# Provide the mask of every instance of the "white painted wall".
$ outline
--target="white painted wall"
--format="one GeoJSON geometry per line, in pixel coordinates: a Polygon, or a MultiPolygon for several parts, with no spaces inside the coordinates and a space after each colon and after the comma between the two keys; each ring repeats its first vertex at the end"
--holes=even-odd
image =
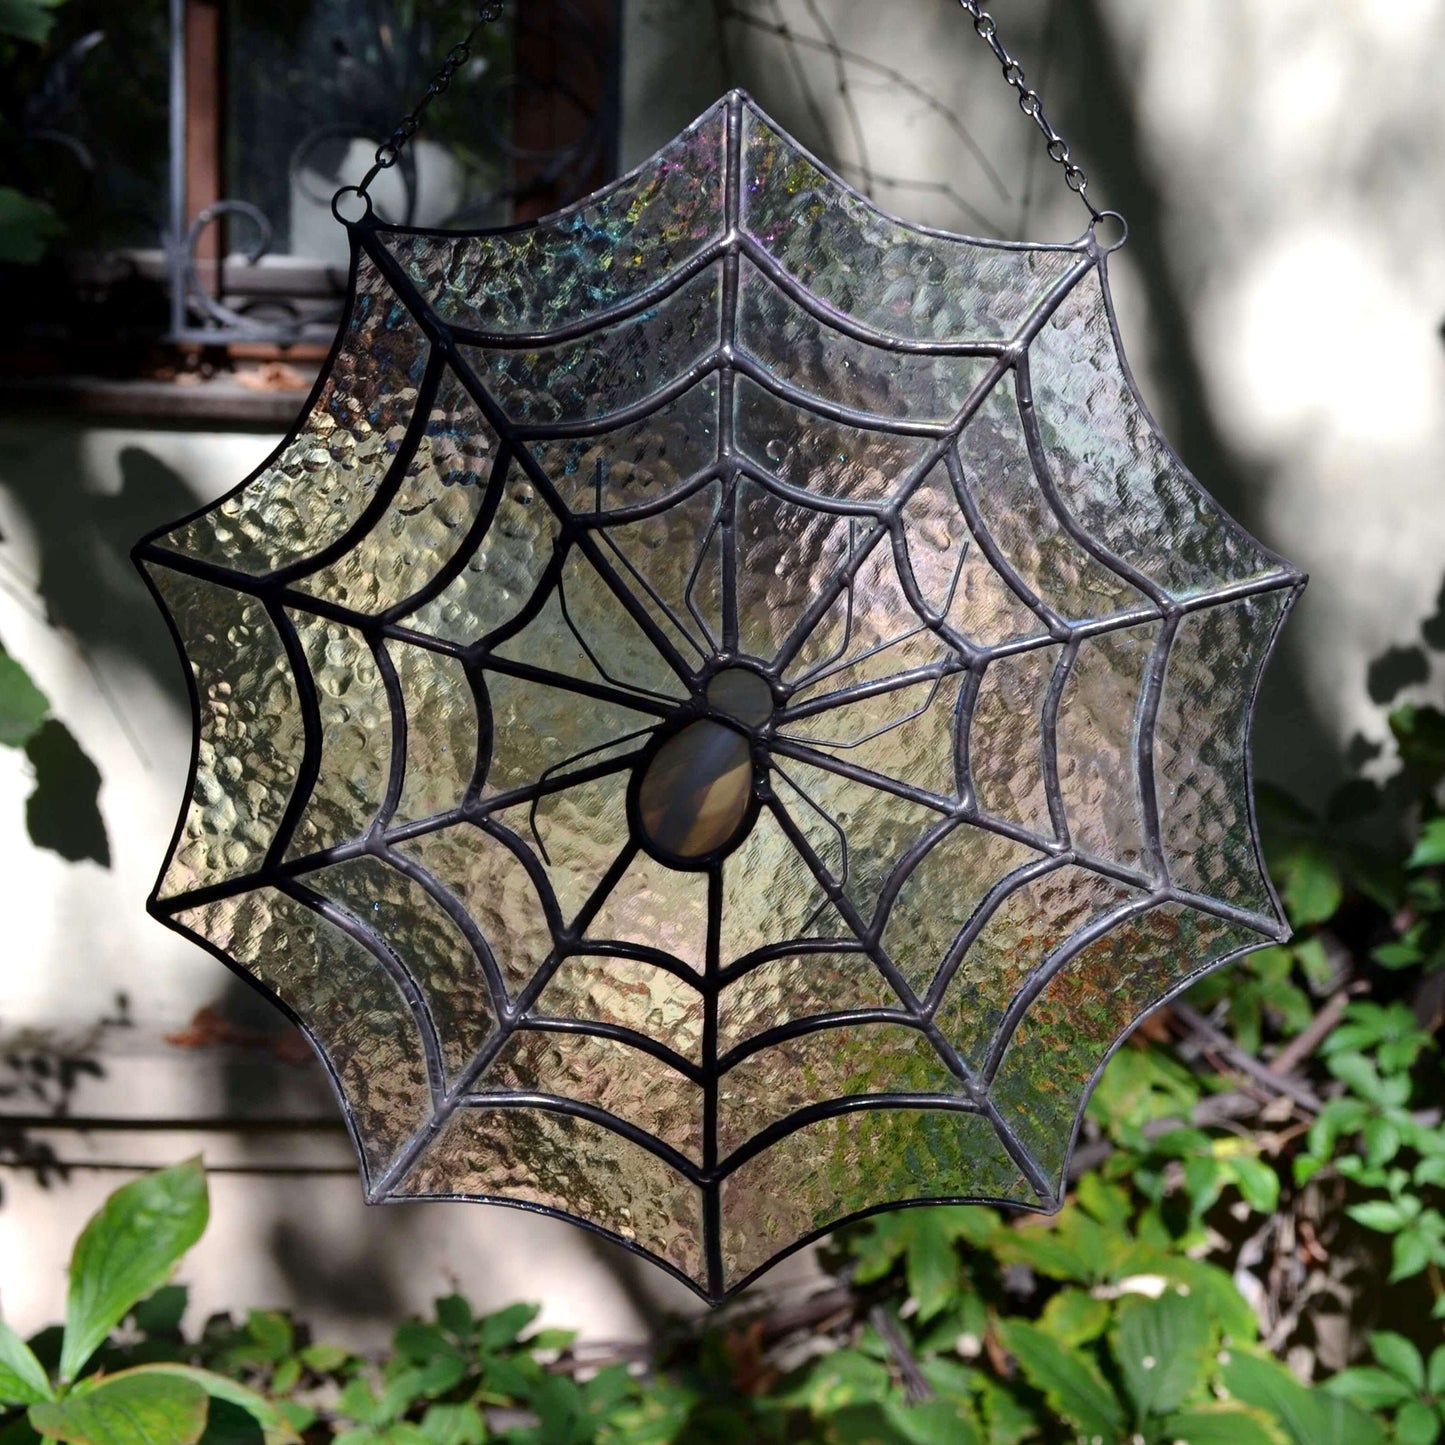
{"type": "MultiPolygon", "coordinates": [[[[1136,232],[1115,267],[1127,341],[1147,395],[1189,459],[1264,538],[1314,574],[1263,702],[1259,747],[1263,773],[1318,792],[1353,733],[1382,733],[1363,681],[1371,657],[1412,640],[1445,574],[1445,351],[1438,333],[1445,303],[1445,0],[1105,0],[1120,85],[1081,84],[1067,39],[1052,65],[1039,65],[1045,0],[996,5],[1002,26],[1105,199],[1129,210],[1136,232]],[[1129,182],[1109,115],[1117,107],[1137,119],[1139,175],[1129,182]],[[1158,200],[1132,210],[1140,176],[1158,200]]],[[[141,910],[183,790],[189,735],[181,676],[159,617],[131,574],[124,550],[141,531],[227,489],[270,449],[272,436],[98,427],[10,417],[0,428],[0,640],[31,669],[100,769],[113,865],[70,864],[27,847],[21,819],[30,785],[23,757],[0,749],[0,886],[7,920],[0,985],[0,1034],[42,1024],[80,1032],[128,992],[138,1026],[114,1042],[108,1081],[85,1086],[77,1112],[198,1117],[241,1106],[324,1120],[330,1105],[311,1077],[251,1051],[180,1051],[161,1040],[234,987],[218,964],[148,920],[141,910]],[[43,569],[70,636],[46,626],[34,586],[43,569]]],[[[354,1180],[339,1174],[306,1182],[217,1176],[214,1228],[189,1268],[200,1312],[289,1303],[327,1328],[363,1340],[458,1279],[483,1302],[543,1298],[551,1321],[583,1324],[592,1335],[635,1335],[685,1295],[659,1274],[567,1227],[515,1212],[442,1205],[365,1210],[354,1180]]],[[[998,167],[1008,196],[999,195],[962,141],[921,98],[855,66],[848,71],[869,164],[908,179],[948,183],[1007,234],[1074,235],[1081,219],[952,0],[817,0],[843,47],[898,70],[952,105],[998,167]]],[[[798,78],[768,35],[731,28],[724,48],[700,0],[629,0],[626,36],[625,162],[634,164],[710,103],[726,83],[741,83],[805,140],[853,167],[863,162],[823,53],[801,59],[825,99],[820,120],[799,98],[798,78]]],[[[22,1329],[56,1316],[68,1239],[116,1175],[84,1170],[48,1193],[10,1171],[0,1212],[0,1304],[22,1329]]],[[[344,1167],[345,1142],[326,1134],[298,1139],[183,1134],[56,1136],[68,1156],[97,1163],[166,1161],[203,1145],[212,1161],[231,1165],[313,1158],[344,1167]]],[[[935,225],[981,230],[942,192],[918,188],[879,191],[889,208],[935,225]]],[[[752,1],[751,9],[817,37],[805,0],[752,1]]],[[[1067,36],[1077,0],[1054,0],[1057,34],[1067,36]]]]}

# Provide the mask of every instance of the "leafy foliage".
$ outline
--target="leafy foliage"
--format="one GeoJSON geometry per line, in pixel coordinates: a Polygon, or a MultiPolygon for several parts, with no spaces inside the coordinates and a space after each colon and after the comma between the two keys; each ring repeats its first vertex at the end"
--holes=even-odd
{"type": "MultiPolygon", "coordinates": [[[[1445,713],[1413,704],[1390,715],[1400,765],[1385,782],[1350,784],[1319,818],[1282,798],[1266,798],[1267,847],[1297,938],[1203,981],[1115,1055],[1092,1098],[1065,1208],[1048,1221],[974,1207],[914,1209],[875,1216],[838,1234],[826,1259],[837,1278],[811,1313],[786,1318],[747,1298],[697,1327],[680,1327],[645,1365],[633,1352],[600,1361],[521,1303],[481,1317],[458,1295],[437,1300],[432,1318],[401,1323],[385,1356],[371,1359],[318,1340],[276,1311],[212,1319],[196,1339],[182,1334],[185,1290],[164,1281],[206,1222],[204,1176],[194,1161],[118,1190],[76,1243],[65,1329],[27,1343],[0,1324],[0,1443],[50,1438],[90,1445],[340,1442],[344,1445],[718,1445],[729,1442],[912,1445],[1430,1445],[1445,1437],[1445,1077],[1438,1040],[1445,1012],[1445,713]],[[1322,1301],[1350,1311],[1333,1347],[1324,1336],[1322,1301]],[[1404,835],[1380,822],[1406,818],[1404,835]]],[[[46,701],[14,666],[0,671],[0,735],[12,744],[46,726],[46,701]]]]}

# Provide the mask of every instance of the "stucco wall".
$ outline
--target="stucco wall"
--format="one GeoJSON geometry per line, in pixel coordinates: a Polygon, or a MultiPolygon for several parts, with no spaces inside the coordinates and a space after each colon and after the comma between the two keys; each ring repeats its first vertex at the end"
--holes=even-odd
{"type": "MultiPolygon", "coordinates": [[[[1369,663],[1388,648],[1414,646],[1445,573],[1445,352],[1438,330],[1445,311],[1445,0],[1056,0],[1019,0],[999,17],[1105,202],[1128,215],[1133,235],[1114,267],[1127,345],[1159,420],[1200,476],[1259,536],[1314,574],[1261,702],[1259,771],[1319,800],[1354,735],[1382,736],[1381,712],[1365,687],[1369,663]]],[[[81,1033],[128,994],[134,1026],[105,1035],[106,1079],[84,1081],[74,1112],[195,1119],[287,1113],[320,1126],[335,1118],[315,1075],[256,1044],[186,1049],[163,1041],[216,1002],[243,1031],[275,1031],[262,1008],[245,1002],[219,965],[149,921],[141,910],[183,789],[189,739],[181,675],[162,624],[125,558],[136,535],[233,485],[275,442],[271,435],[90,426],[12,415],[0,424],[0,640],[31,669],[99,769],[112,866],[68,862],[28,847],[21,822],[30,781],[23,756],[0,749],[0,886],[7,904],[0,1026],[8,1037],[28,1025],[81,1033]]],[[[876,188],[891,210],[935,225],[1061,239],[1083,220],[952,0],[818,0],[841,48],[898,71],[957,114],[952,118],[874,69],[847,67],[857,129],[825,47],[785,51],[768,32],[733,25],[720,45],[710,6],[692,0],[632,0],[627,9],[624,156],[634,164],[735,82],[831,160],[927,185],[876,188]],[[976,141],[1001,173],[1003,195],[968,149],[976,141]],[[938,181],[985,216],[971,219],[938,181]]],[[[550,1315],[607,1335],[637,1334],[659,1307],[685,1301],[660,1275],[562,1225],[508,1211],[429,1206],[366,1211],[335,1128],[314,1131],[45,1134],[67,1158],[99,1164],[168,1160],[198,1148],[227,1168],[322,1162],[338,1171],[317,1179],[217,1175],[215,1228],[190,1270],[202,1309],[282,1302],[362,1338],[458,1279],[483,1300],[546,1298],[550,1315]]],[[[0,1278],[6,1315],[26,1329],[57,1313],[69,1236],[116,1174],[84,1168],[46,1193],[27,1174],[6,1170],[0,1218],[0,1278]]],[[[802,0],[750,9],[823,39],[802,0]]]]}

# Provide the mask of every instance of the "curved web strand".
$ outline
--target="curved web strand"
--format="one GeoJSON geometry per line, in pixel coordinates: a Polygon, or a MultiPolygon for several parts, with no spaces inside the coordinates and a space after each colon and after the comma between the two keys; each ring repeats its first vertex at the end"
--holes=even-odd
{"type": "Polygon", "coordinates": [[[464,236],[355,225],[348,316],[304,417],[270,459],[227,496],[144,540],[135,553],[176,632],[198,721],[186,803],[150,907],[296,1016],[316,1046],[355,1139],[368,1198],[473,1198],[560,1213],[641,1252],[715,1301],[838,1221],[901,1203],[943,1199],[1057,1208],[1082,1108],[1109,1053],[1137,1019],[1209,968],[1282,935],[1284,922],[1258,853],[1248,762],[1250,716],[1264,663],[1303,578],[1227,519],[1157,433],[1122,359],[1099,245],[1023,246],[945,235],[896,221],[850,190],[737,93],[627,178],[534,226],[464,236]]]}

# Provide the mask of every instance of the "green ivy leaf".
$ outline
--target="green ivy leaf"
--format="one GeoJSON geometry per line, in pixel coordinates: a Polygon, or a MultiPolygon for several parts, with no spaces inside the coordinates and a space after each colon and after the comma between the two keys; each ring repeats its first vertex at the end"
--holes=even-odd
{"type": "Polygon", "coordinates": [[[481,1412],[473,1404],[436,1404],[429,1407],[420,1424],[421,1431],[431,1445],[483,1445],[487,1438],[487,1428],[481,1412]]]}
{"type": "Polygon", "coordinates": [[[960,1268],[952,1237],[943,1220],[934,1210],[920,1210],[917,1215],[905,1259],[908,1289],[917,1306],[919,1319],[925,1323],[948,1305],[958,1291],[960,1268]]]}
{"type": "Polygon", "coordinates": [[[1283,899],[1292,922],[1298,927],[1327,921],[1338,909],[1344,897],[1343,881],[1337,863],[1320,844],[1307,840],[1293,850],[1286,863],[1286,880],[1283,899]]]}
{"type": "Polygon", "coordinates": [[[1407,867],[1418,868],[1437,865],[1445,862],[1445,815],[1430,820],[1425,826],[1413,851],[1407,860],[1407,867]]]}
{"type": "Polygon", "coordinates": [[[815,1417],[822,1417],[850,1405],[881,1402],[887,1397],[891,1387],[891,1377],[887,1367],[856,1350],[845,1348],[835,1351],[819,1359],[806,1374],[794,1396],[796,1402],[805,1405],[815,1417]]]}
{"type": "MultiPolygon", "coordinates": [[[[973,1423],[954,1401],[934,1400],[910,1406],[894,1400],[886,1402],[881,1409],[882,1418],[894,1431],[898,1440],[909,1445],[983,1445],[973,1423]]],[[[859,1436],[860,1445],[866,1437],[859,1436]]]]}
{"type": "Polygon", "coordinates": [[[1270,1358],[1236,1352],[1223,1368],[1224,1381],[1231,1395],[1276,1417],[1288,1433],[1292,1445],[1386,1445],[1382,1426],[1344,1399],[1302,1386],[1284,1365],[1270,1358]]]}
{"type": "Polygon", "coordinates": [[[1426,1380],[1425,1364],[1419,1351],[1411,1341],[1396,1332],[1383,1331],[1371,1333],[1368,1337],[1371,1348],[1377,1361],[1394,1375],[1407,1383],[1417,1392],[1424,1391],[1426,1380]]]}
{"type": "MultiPolygon", "coordinates": [[[[64,233],[65,226],[51,206],[9,186],[0,186],[0,262],[31,266],[42,259],[50,242],[64,233]]],[[[7,9],[14,13],[13,6],[26,4],[28,0],[0,0],[0,33],[5,29],[4,17],[7,9]]]]}
{"type": "Polygon", "coordinates": [[[1406,1227],[1407,1220],[1400,1206],[1389,1201],[1375,1200],[1348,1207],[1346,1212],[1354,1220],[1369,1229],[1384,1233],[1394,1233],[1406,1227]]]}
{"type": "Polygon", "coordinates": [[[1414,1397],[1417,1391],[1391,1372],[1370,1366],[1348,1368],[1331,1377],[1323,1386],[1329,1393],[1348,1399],[1369,1411],[1394,1406],[1414,1397]]]}
{"type": "Polygon", "coordinates": [[[1373,1168],[1389,1163],[1399,1151],[1402,1143],[1400,1129],[1389,1117],[1379,1117],[1369,1121],[1363,1130],[1366,1162],[1373,1168]]]}
{"type": "Polygon", "coordinates": [[[1067,1348],[1040,1329],[1021,1320],[1010,1320],[1000,1324],[999,1333],[1006,1349],[1014,1355],[1029,1383],[1043,1394],[1051,1407],[1065,1420],[1089,1438],[1098,1437],[1111,1444],[1126,1437],[1126,1416],[1119,1400],[1087,1355],[1067,1348]]]}
{"type": "Polygon", "coordinates": [[[208,1394],[194,1382],[147,1373],[133,1372],[105,1379],[89,1391],[73,1393],[61,1401],[31,1405],[28,1420],[42,1436],[81,1445],[195,1445],[205,1429],[208,1411],[208,1394]]]}
{"type": "Polygon", "coordinates": [[[1200,1405],[1170,1417],[1160,1425],[1155,1438],[1162,1442],[1186,1442],[1190,1445],[1285,1445],[1287,1438],[1275,1423],[1264,1414],[1233,1402],[1200,1405]]]}
{"type": "Polygon", "coordinates": [[[1126,1388],[1140,1418],[1170,1414],[1203,1389],[1210,1363],[1211,1329],[1205,1314],[1194,1300],[1172,1290],[1153,1300],[1142,1300],[1125,1308],[1111,1337],[1111,1347],[1126,1388]]]}
{"type": "Polygon", "coordinates": [[[1438,1396],[1445,1395],[1445,1344],[1434,1350],[1429,1361],[1427,1376],[1427,1388],[1430,1394],[1438,1396]]]}
{"type": "Polygon", "coordinates": [[[300,1439],[297,1432],[278,1406],[259,1393],[236,1381],[210,1371],[178,1363],[161,1362],[137,1367],[130,1371],[107,1377],[112,1381],[133,1376],[160,1377],[176,1380],[198,1387],[213,1401],[222,1401],[245,1412],[261,1431],[265,1445],[290,1445],[300,1439]]]}
{"type": "Polygon", "coordinates": [[[1107,1301],[1096,1298],[1087,1290],[1067,1288],[1061,1290],[1050,1299],[1043,1310],[1040,1323],[1052,1335],[1070,1347],[1086,1344],[1100,1337],[1107,1328],[1113,1312],[1107,1301]]]}
{"type": "Polygon", "coordinates": [[[417,1366],[399,1370],[388,1379],[377,1403],[373,1423],[386,1423],[397,1420],[419,1399],[434,1399],[445,1394],[456,1386],[466,1374],[466,1363],[457,1355],[437,1357],[417,1366]]]}
{"type": "Polygon", "coordinates": [[[1279,1176],[1273,1168],[1262,1160],[1246,1155],[1232,1157],[1228,1162],[1242,1196],[1252,1209],[1261,1214],[1273,1214],[1278,1206],[1280,1187],[1279,1176]]]}
{"type": "Polygon", "coordinates": [[[1391,1284],[1413,1276],[1424,1270],[1436,1255],[1437,1249],[1435,1242],[1426,1234],[1416,1229],[1407,1229],[1397,1234],[1392,1245],[1392,1269],[1389,1277],[1391,1284]]]}
{"type": "Polygon", "coordinates": [[[64,0],[0,0],[0,35],[31,42],[38,45],[43,44],[49,39],[55,20],[51,12],[61,4],[64,0]]]}
{"type": "Polygon", "coordinates": [[[173,1338],[180,1333],[183,1316],[188,1303],[188,1289],[182,1285],[165,1285],[135,1305],[132,1316],[136,1329],[149,1338],[173,1338]]]}
{"type": "Polygon", "coordinates": [[[1403,941],[1397,941],[1377,946],[1369,955],[1373,961],[1388,969],[1396,970],[1415,966],[1421,962],[1424,955],[1417,946],[1403,941]]]}
{"type": "Polygon", "coordinates": [[[298,1357],[307,1368],[319,1374],[332,1374],[341,1370],[352,1357],[348,1351],[342,1347],[325,1343],[314,1343],[303,1347],[298,1357]]]}
{"type": "Polygon", "coordinates": [[[63,1380],[73,1380],[94,1351],[140,1299],[163,1284],[180,1258],[199,1238],[209,1217],[205,1174],[198,1158],[174,1167],[145,1176],[113,1193],[84,1229],[73,1250],[60,1374],[63,1380]]]}
{"type": "Polygon", "coordinates": [[[347,1382],[341,1390],[337,1406],[341,1414],[364,1425],[385,1423],[379,1413],[376,1397],[366,1381],[358,1377],[347,1382]]]}
{"type": "Polygon", "coordinates": [[[493,1353],[514,1345],[540,1312],[540,1306],[520,1302],[483,1318],[479,1326],[479,1347],[485,1353],[493,1353]]]}
{"type": "MultiPolygon", "coordinates": [[[[21,748],[39,728],[48,714],[50,704],[46,697],[35,685],[21,664],[7,654],[0,653],[0,744],[21,748]]],[[[3,200],[4,188],[0,188],[0,260],[4,260],[3,226],[3,200]]]]}
{"type": "Polygon", "coordinates": [[[21,1337],[8,1325],[0,1320],[0,1405],[28,1405],[54,1399],[54,1393],[43,1367],[21,1337]]]}
{"type": "Polygon", "coordinates": [[[1434,1409],[1420,1401],[1412,1401],[1401,1408],[1395,1419],[1395,1439],[1399,1445],[1434,1445],[1441,1433],[1442,1421],[1434,1409]]]}
{"type": "Polygon", "coordinates": [[[459,1294],[452,1294],[435,1300],[435,1311],[438,1323],[453,1334],[464,1339],[470,1336],[475,1323],[469,1303],[459,1294]]]}
{"type": "Polygon", "coordinates": [[[294,1349],[294,1330],[290,1320],[283,1314],[277,1311],[252,1310],[247,1317],[246,1331],[264,1353],[265,1360],[272,1363],[289,1357],[294,1349]]]}

